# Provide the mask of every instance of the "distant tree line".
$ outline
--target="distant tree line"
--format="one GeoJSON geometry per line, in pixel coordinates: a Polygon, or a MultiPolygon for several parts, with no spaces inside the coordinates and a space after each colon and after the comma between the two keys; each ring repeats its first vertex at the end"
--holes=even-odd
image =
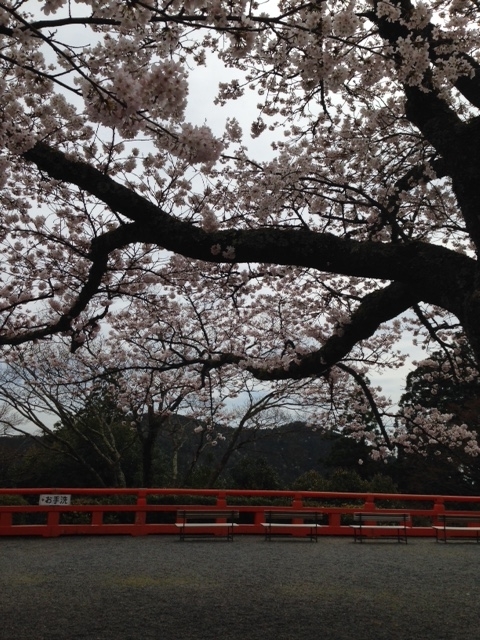
{"type": "MultiPolygon", "coordinates": [[[[446,457],[414,453],[402,454],[384,461],[371,459],[368,444],[334,433],[323,433],[298,422],[283,425],[255,435],[243,434],[245,444],[237,449],[213,485],[208,484],[212,473],[222,456],[222,443],[215,447],[208,447],[198,457],[198,435],[190,424],[180,447],[176,447],[166,430],[159,435],[153,460],[153,486],[206,487],[210,486],[246,489],[289,489],[325,491],[385,492],[459,494],[474,494],[479,492],[480,483],[474,482],[446,457]]],[[[123,486],[130,487],[142,486],[141,443],[125,421],[118,421],[114,428],[117,449],[122,455],[117,469],[108,463],[106,458],[98,454],[90,441],[82,439],[64,427],[58,428],[79,454],[77,459],[70,458],[48,434],[34,439],[25,435],[0,437],[0,487],[64,486],[75,487],[118,487],[118,468],[122,468],[123,486]],[[89,461],[87,465],[80,463],[84,459],[89,461]]],[[[228,427],[219,430],[225,432],[225,443],[228,442],[228,427]]]]}

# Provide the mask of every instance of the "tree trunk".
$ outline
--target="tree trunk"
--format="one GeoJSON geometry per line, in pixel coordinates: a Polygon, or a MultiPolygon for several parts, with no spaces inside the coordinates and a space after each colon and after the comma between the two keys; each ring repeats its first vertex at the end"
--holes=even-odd
{"type": "Polygon", "coordinates": [[[153,461],[154,449],[156,438],[156,434],[153,434],[150,430],[147,436],[141,438],[142,454],[142,479],[143,487],[151,487],[153,483],[153,461]]]}

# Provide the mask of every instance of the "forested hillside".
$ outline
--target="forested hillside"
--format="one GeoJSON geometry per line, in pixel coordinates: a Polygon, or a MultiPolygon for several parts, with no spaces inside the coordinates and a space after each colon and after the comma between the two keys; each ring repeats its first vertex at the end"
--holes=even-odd
{"type": "MultiPolygon", "coordinates": [[[[418,493],[472,494],[479,492],[479,485],[466,479],[453,463],[435,456],[402,455],[387,462],[371,460],[367,445],[332,433],[326,434],[311,428],[300,422],[294,422],[272,429],[253,432],[245,431],[213,486],[255,489],[285,489],[351,491],[396,491],[418,493]]],[[[61,486],[115,486],[111,472],[100,459],[85,449],[89,462],[95,469],[100,482],[78,463],[65,454],[55,449],[55,444],[46,436],[36,439],[26,436],[0,436],[0,487],[61,486]]],[[[155,450],[154,463],[154,486],[179,486],[208,487],[212,472],[220,466],[229,441],[229,428],[219,426],[216,431],[224,434],[225,440],[220,439],[217,446],[205,446],[190,425],[180,445],[176,446],[169,431],[165,430],[160,433],[155,450]]],[[[138,439],[127,439],[125,432],[122,462],[127,486],[141,486],[141,450],[138,439]]]]}

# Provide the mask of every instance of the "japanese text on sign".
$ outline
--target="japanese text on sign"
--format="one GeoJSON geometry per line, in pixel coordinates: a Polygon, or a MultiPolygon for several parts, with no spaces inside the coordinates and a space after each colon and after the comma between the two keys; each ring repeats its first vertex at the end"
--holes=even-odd
{"type": "Polygon", "coordinates": [[[65,494],[41,494],[39,500],[39,505],[71,505],[71,495],[65,494]]]}

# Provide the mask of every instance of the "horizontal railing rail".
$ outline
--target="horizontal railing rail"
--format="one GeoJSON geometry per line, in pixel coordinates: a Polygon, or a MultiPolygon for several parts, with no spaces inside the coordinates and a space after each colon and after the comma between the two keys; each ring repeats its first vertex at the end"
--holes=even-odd
{"type": "MultiPolygon", "coordinates": [[[[435,536],[432,526],[439,524],[441,515],[471,515],[473,519],[480,516],[480,496],[453,496],[406,494],[332,492],[193,489],[161,488],[143,489],[24,488],[18,489],[0,489],[0,536],[36,535],[50,537],[63,535],[116,534],[140,535],[157,534],[178,534],[177,513],[182,510],[208,510],[234,507],[240,514],[236,534],[265,534],[262,525],[266,512],[291,508],[297,513],[313,511],[322,513],[326,524],[321,531],[321,535],[350,535],[354,514],[362,511],[371,512],[384,509],[390,512],[408,513],[413,525],[409,531],[410,536],[435,536]]],[[[293,535],[306,535],[299,528],[293,535]]]]}

